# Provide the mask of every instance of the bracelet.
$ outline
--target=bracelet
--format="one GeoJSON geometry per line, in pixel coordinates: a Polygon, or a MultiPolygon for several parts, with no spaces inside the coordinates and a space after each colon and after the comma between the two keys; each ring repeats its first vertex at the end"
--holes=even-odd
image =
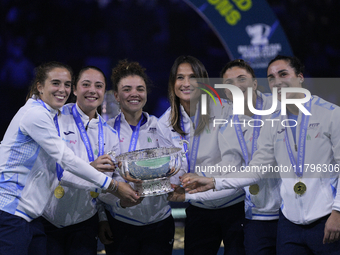
{"type": "Polygon", "coordinates": [[[115,184],[115,180],[113,179],[112,179],[108,187],[105,191],[108,192],[113,192],[116,186],[115,184]]]}
{"type": "Polygon", "coordinates": [[[118,190],[119,185],[119,181],[116,181],[116,183],[114,191],[115,192],[119,191],[118,190]]]}
{"type": "Polygon", "coordinates": [[[216,187],[216,181],[214,177],[212,177],[213,182],[214,186],[213,188],[215,191],[216,187]]]}

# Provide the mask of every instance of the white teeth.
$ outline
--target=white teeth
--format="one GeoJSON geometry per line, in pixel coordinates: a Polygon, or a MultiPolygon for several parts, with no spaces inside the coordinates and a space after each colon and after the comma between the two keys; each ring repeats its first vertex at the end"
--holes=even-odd
{"type": "Polygon", "coordinates": [[[96,98],[92,97],[87,97],[87,99],[92,100],[96,100],[96,98]]]}
{"type": "Polygon", "coordinates": [[[133,103],[138,103],[140,101],[135,100],[131,100],[128,102],[133,103]]]}
{"type": "Polygon", "coordinates": [[[62,96],[55,96],[59,99],[64,99],[66,97],[62,96]]]}

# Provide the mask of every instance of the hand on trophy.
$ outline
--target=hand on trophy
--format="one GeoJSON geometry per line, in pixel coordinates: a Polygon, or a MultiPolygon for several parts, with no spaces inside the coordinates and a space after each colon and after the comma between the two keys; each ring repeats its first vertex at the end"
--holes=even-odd
{"type": "Polygon", "coordinates": [[[102,244],[103,243],[105,245],[113,243],[113,237],[111,229],[108,221],[100,221],[99,224],[98,236],[102,244]]]}
{"type": "Polygon", "coordinates": [[[114,194],[116,196],[122,200],[127,200],[133,202],[137,202],[140,198],[139,194],[127,183],[123,182],[119,182],[119,184],[117,190],[114,194]]]}
{"type": "Polygon", "coordinates": [[[98,171],[103,172],[114,172],[116,167],[111,158],[108,154],[104,154],[106,155],[99,156],[97,159],[90,163],[90,165],[98,170],[98,171]]]}
{"type": "Polygon", "coordinates": [[[174,190],[174,191],[168,194],[168,198],[167,199],[168,201],[177,202],[184,202],[185,200],[185,190],[184,188],[179,186],[180,185],[171,184],[171,186],[174,190]]]}
{"type": "Polygon", "coordinates": [[[142,202],[144,198],[142,197],[140,197],[137,201],[133,202],[129,200],[125,199],[121,199],[120,202],[120,206],[124,208],[129,207],[135,206],[141,203],[142,202]]]}
{"type": "Polygon", "coordinates": [[[201,176],[196,175],[198,174],[187,173],[180,177],[180,179],[182,184],[185,189],[188,193],[192,194],[209,190],[215,188],[215,180],[216,179],[207,177],[201,176]]]}

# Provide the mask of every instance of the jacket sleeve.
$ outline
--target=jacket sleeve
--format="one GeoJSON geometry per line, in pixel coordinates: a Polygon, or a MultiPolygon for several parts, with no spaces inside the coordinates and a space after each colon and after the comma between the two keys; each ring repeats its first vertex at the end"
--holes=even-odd
{"type": "Polygon", "coordinates": [[[331,117],[330,124],[331,141],[332,145],[332,149],[334,157],[335,163],[334,169],[337,169],[337,177],[338,181],[337,188],[337,192],[334,200],[332,209],[340,212],[340,184],[339,179],[340,159],[340,129],[339,131],[340,123],[340,108],[338,107],[334,109],[331,117]]]}
{"type": "Polygon", "coordinates": [[[276,173],[262,172],[262,166],[273,165],[277,165],[274,153],[274,138],[273,138],[275,130],[269,122],[264,125],[259,137],[257,146],[258,148],[249,164],[249,168],[247,170],[243,169],[238,172],[228,174],[228,178],[215,178],[216,182],[215,190],[230,189],[237,189],[257,183],[260,180],[264,178],[276,178],[278,177],[276,173]]]}
{"type": "Polygon", "coordinates": [[[58,136],[57,131],[52,118],[48,111],[41,107],[37,110],[38,106],[29,110],[21,119],[20,128],[22,132],[28,135],[40,145],[43,150],[59,164],[64,169],[71,172],[75,175],[97,185],[98,188],[104,189],[108,188],[111,178],[102,173],[101,173],[96,170],[86,162],[82,160],[74,154],[72,150],[68,148],[62,139],[58,136]]]}

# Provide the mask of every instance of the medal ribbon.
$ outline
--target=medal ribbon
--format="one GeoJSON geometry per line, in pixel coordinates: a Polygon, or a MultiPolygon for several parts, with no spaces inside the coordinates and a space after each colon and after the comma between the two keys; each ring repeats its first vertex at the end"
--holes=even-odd
{"type": "MultiPolygon", "coordinates": [[[[88,156],[90,162],[94,161],[94,156],[90,141],[85,128],[82,120],[76,107],[75,103],[72,108],[72,114],[75,121],[83,142],[86,148],[88,156]]],[[[104,155],[104,144],[103,125],[100,117],[97,118],[99,119],[98,126],[98,135],[99,151],[98,156],[104,155]]]]}
{"type": "MultiPolygon", "coordinates": [[[[255,122],[254,122],[256,126],[254,127],[253,128],[253,139],[252,143],[251,160],[253,156],[253,155],[257,149],[257,142],[260,132],[261,127],[259,119],[260,121],[261,119],[261,115],[254,115],[255,122]]],[[[263,108],[263,100],[261,97],[257,96],[256,105],[256,109],[258,110],[262,110],[263,108]]]]}
{"type": "MultiPolygon", "coordinates": [[[[57,163],[56,164],[56,170],[58,181],[60,182],[63,175],[63,171],[64,171],[61,166],[57,163]]],[[[60,137],[60,131],[58,123],[58,114],[56,114],[53,119],[54,121],[54,123],[58,132],[58,136],[60,137]]],[[[46,106],[44,102],[40,99],[36,100],[46,109],[50,112],[50,111],[46,106]]]]}
{"type": "MultiPolygon", "coordinates": [[[[235,130],[243,156],[246,166],[248,166],[249,162],[248,152],[246,144],[240,124],[236,124],[238,125],[234,125],[235,130]]],[[[256,126],[253,129],[253,138],[252,143],[251,160],[253,156],[253,155],[257,149],[257,142],[259,135],[261,126],[259,124],[259,120],[261,120],[261,116],[259,115],[254,115],[255,123],[256,126]]],[[[256,105],[256,109],[258,110],[262,110],[263,106],[263,99],[258,96],[257,95],[256,105]]],[[[239,122],[239,120],[238,115],[234,115],[234,120],[235,122],[239,122]]]]}
{"type": "MultiPolygon", "coordinates": [[[[285,127],[285,139],[287,151],[290,159],[291,164],[294,166],[295,172],[297,176],[301,178],[303,175],[304,164],[305,154],[305,148],[307,129],[310,115],[304,115],[303,113],[302,117],[300,130],[299,137],[298,145],[297,160],[298,166],[296,165],[296,161],[293,154],[288,137],[287,127],[285,127]]],[[[311,100],[306,103],[306,108],[310,113],[311,105],[311,100]]]]}
{"type": "MultiPolygon", "coordinates": [[[[186,155],[187,162],[188,166],[188,173],[193,172],[195,172],[195,168],[200,140],[200,136],[198,135],[199,136],[194,136],[193,140],[192,149],[190,152],[190,156],[188,155],[187,144],[183,143],[184,150],[187,151],[185,155],[186,155]]],[[[200,104],[199,102],[198,107],[196,112],[195,121],[195,129],[197,128],[199,120],[199,114],[200,104]]],[[[183,121],[183,117],[180,108],[180,120],[181,128],[186,134],[183,121]]],[[[188,140],[187,139],[187,137],[185,136],[181,136],[182,141],[184,139],[188,140]]]]}
{"type": "MultiPolygon", "coordinates": [[[[144,119],[143,112],[141,116],[141,117],[135,129],[132,134],[131,138],[128,152],[130,152],[136,150],[137,143],[139,135],[140,128],[141,124],[144,119]]],[[[120,132],[121,116],[121,112],[117,117],[114,124],[114,128],[118,133],[119,141],[120,139],[120,132]]]]}

